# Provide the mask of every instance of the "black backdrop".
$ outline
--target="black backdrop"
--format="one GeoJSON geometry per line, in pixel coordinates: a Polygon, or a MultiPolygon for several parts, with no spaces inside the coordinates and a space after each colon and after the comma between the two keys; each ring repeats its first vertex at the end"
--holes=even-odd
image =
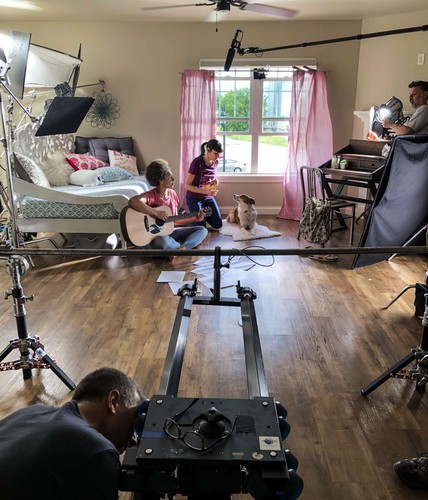
{"type": "MultiPolygon", "coordinates": [[[[370,214],[363,231],[359,245],[363,247],[402,246],[410,240],[412,245],[425,245],[425,230],[421,233],[419,238],[412,239],[428,222],[428,135],[423,135],[396,136],[386,162],[384,172],[370,214]]],[[[389,258],[392,254],[357,254],[354,259],[352,267],[356,268],[375,263],[389,258]]]]}

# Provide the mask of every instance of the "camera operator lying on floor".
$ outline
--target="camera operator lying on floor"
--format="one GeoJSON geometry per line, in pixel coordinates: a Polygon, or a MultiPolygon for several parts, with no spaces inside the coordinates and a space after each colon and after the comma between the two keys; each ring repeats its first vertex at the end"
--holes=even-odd
{"type": "Polygon", "coordinates": [[[86,500],[117,499],[120,469],[119,455],[133,439],[134,426],[138,421],[139,410],[148,404],[137,384],[121,371],[109,368],[101,368],[85,376],[75,389],[72,400],[58,408],[37,404],[18,410],[0,421],[0,497],[4,500],[43,499],[86,500]]]}

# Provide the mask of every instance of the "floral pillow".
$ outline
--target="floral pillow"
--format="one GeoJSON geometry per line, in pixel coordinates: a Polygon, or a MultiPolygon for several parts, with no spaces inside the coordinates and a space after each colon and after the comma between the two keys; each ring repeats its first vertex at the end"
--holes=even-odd
{"type": "Polygon", "coordinates": [[[116,151],[108,150],[109,162],[110,166],[114,167],[118,167],[123,169],[134,175],[138,176],[139,174],[137,164],[137,160],[135,156],[126,154],[116,151]]]}
{"type": "Polygon", "coordinates": [[[75,171],[80,170],[94,170],[98,168],[105,167],[106,163],[93,156],[85,154],[79,154],[71,153],[66,155],[66,160],[75,171]]]}

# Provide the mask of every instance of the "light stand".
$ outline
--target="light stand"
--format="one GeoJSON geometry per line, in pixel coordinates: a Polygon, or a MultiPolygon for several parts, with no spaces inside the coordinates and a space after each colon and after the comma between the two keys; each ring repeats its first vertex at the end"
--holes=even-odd
{"type": "Polygon", "coordinates": [[[14,161],[13,156],[13,144],[15,139],[15,127],[13,123],[13,108],[15,101],[32,122],[41,122],[35,136],[75,133],[77,130],[93,103],[95,99],[86,97],[55,97],[49,107],[45,116],[40,119],[33,116],[14,94],[6,83],[6,75],[10,67],[8,64],[0,67],[0,108],[2,125],[3,137],[2,143],[6,154],[6,174],[9,193],[9,203],[11,234],[11,240],[10,245],[14,248],[20,247],[20,242],[17,219],[17,211],[13,193],[14,193],[13,184],[14,161]],[[10,117],[7,121],[2,96],[2,90],[8,95],[9,101],[7,112],[10,117]]]}
{"type": "Polygon", "coordinates": [[[422,321],[422,335],[420,347],[413,348],[409,354],[398,362],[363,389],[361,391],[362,395],[366,396],[389,379],[392,378],[399,378],[416,380],[416,391],[421,393],[425,392],[427,381],[428,383],[428,294],[425,294],[425,309],[422,321]],[[404,370],[405,367],[416,360],[416,367],[409,370],[404,370]]]}
{"type": "Polygon", "coordinates": [[[26,322],[26,313],[25,304],[27,300],[33,300],[33,296],[26,297],[22,289],[20,278],[28,269],[28,262],[21,256],[12,256],[7,259],[6,270],[12,279],[12,291],[5,291],[5,299],[12,296],[14,304],[14,312],[18,334],[18,338],[10,341],[8,346],[0,353],[0,371],[4,371],[22,369],[24,380],[32,379],[32,369],[50,368],[71,391],[77,386],[57,365],[44,350],[44,346],[41,343],[38,336],[30,336],[27,331],[26,322]],[[14,349],[19,349],[20,353],[20,360],[9,362],[2,362],[14,349]]]}
{"type": "Polygon", "coordinates": [[[5,112],[1,88],[5,89],[13,99],[19,102],[4,82],[5,75],[0,77],[0,109],[3,135],[2,144],[5,152],[6,160],[6,173],[7,183],[9,190],[9,203],[8,207],[10,216],[10,234],[12,247],[18,248],[19,244],[17,226],[17,214],[15,202],[13,198],[13,178],[12,174],[13,168],[13,153],[12,148],[14,136],[14,131],[12,115],[13,105],[13,100],[10,100],[8,108],[9,121],[6,120],[6,110],[5,112]]]}

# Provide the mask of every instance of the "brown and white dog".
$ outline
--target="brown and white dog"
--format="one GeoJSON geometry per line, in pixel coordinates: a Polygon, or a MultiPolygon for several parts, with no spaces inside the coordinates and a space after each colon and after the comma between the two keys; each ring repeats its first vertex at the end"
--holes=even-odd
{"type": "Polygon", "coordinates": [[[251,233],[254,231],[256,224],[257,212],[255,206],[255,200],[251,197],[245,194],[234,194],[233,198],[238,204],[237,208],[230,211],[228,215],[226,220],[230,223],[237,224],[243,229],[251,233]]]}

